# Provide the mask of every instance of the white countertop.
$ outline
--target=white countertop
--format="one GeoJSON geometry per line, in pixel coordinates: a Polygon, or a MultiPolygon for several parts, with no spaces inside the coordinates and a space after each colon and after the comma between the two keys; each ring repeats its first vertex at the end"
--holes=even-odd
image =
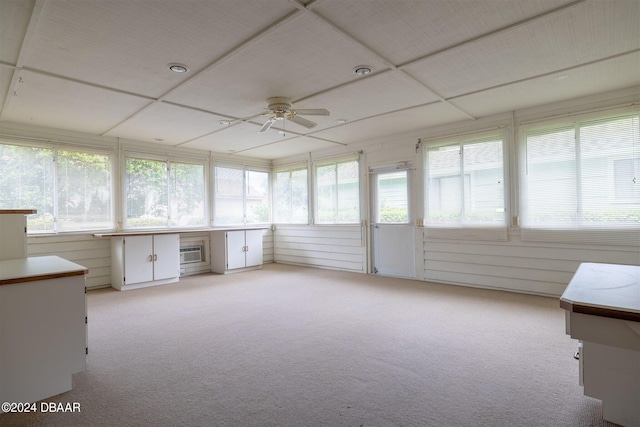
{"type": "Polygon", "coordinates": [[[582,263],[578,269],[561,297],[561,306],[565,308],[572,306],[588,307],[605,310],[603,312],[633,313],[640,314],[640,266],[592,263],[582,263]]]}
{"type": "Polygon", "coordinates": [[[6,284],[26,282],[51,278],[72,276],[77,275],[83,275],[87,273],[88,269],[80,265],[56,256],[43,256],[41,257],[33,257],[5,260],[0,260],[0,285],[6,284]]]}
{"type": "Polygon", "coordinates": [[[93,237],[106,237],[129,236],[147,235],[168,234],[200,233],[207,232],[229,231],[240,230],[268,229],[271,226],[230,226],[226,227],[213,227],[194,229],[172,229],[150,230],[138,229],[118,232],[100,233],[95,233],[93,237]]]}

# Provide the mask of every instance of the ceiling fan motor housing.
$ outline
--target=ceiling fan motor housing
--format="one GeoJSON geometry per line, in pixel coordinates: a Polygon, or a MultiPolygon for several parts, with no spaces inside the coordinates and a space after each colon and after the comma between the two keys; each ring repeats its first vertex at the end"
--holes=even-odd
{"type": "Polygon", "coordinates": [[[291,100],[286,97],[272,97],[267,99],[268,109],[275,112],[286,112],[290,110],[292,106],[291,100]]]}

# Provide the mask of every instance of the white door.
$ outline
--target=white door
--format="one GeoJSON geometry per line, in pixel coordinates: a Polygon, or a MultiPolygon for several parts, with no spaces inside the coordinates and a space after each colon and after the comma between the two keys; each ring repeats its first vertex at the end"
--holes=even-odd
{"type": "Polygon", "coordinates": [[[178,277],[180,271],[179,238],[179,234],[159,234],[154,236],[154,280],[159,280],[178,277]]]}
{"type": "Polygon", "coordinates": [[[126,285],[150,281],[153,280],[153,249],[152,236],[131,236],[124,239],[124,276],[126,285]]]}
{"type": "Polygon", "coordinates": [[[229,270],[239,268],[243,268],[246,266],[245,233],[244,231],[230,231],[226,233],[227,241],[227,269],[229,270]]]}
{"type": "Polygon", "coordinates": [[[408,164],[407,167],[399,169],[395,167],[374,169],[370,172],[371,204],[371,235],[372,273],[389,276],[409,278],[415,278],[415,256],[414,227],[412,222],[410,201],[411,187],[411,168],[408,164]]]}
{"type": "Polygon", "coordinates": [[[261,265],[263,262],[262,231],[263,230],[245,230],[245,243],[246,267],[261,265]]]}

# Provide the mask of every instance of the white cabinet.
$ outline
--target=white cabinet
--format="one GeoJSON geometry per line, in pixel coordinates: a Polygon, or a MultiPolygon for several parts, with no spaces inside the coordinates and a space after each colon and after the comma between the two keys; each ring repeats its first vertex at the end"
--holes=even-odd
{"type": "Polygon", "coordinates": [[[121,290],[125,290],[170,283],[178,281],[180,272],[179,234],[156,234],[154,235],[119,236],[112,237],[111,245],[112,257],[112,287],[121,290]]]}
{"type": "Polygon", "coordinates": [[[602,400],[602,412],[604,420],[625,426],[640,426],[640,333],[640,266],[590,263],[582,263],[564,292],[560,300],[560,306],[566,310],[566,332],[573,338],[581,341],[579,374],[585,395],[602,400]]]}
{"type": "Polygon", "coordinates": [[[0,210],[0,242],[4,242],[0,247],[0,260],[25,258],[27,255],[27,241],[26,236],[27,234],[26,215],[37,213],[36,210],[28,210],[0,210]]]}
{"type": "Polygon", "coordinates": [[[211,234],[211,268],[212,272],[221,273],[226,273],[243,271],[251,269],[260,268],[263,262],[262,229],[247,230],[213,231],[211,234]]]}
{"type": "Polygon", "coordinates": [[[56,256],[37,257],[5,260],[0,261],[0,339],[0,402],[32,403],[71,390],[72,386],[72,374],[86,370],[87,338],[85,280],[86,268],[56,256]]]}

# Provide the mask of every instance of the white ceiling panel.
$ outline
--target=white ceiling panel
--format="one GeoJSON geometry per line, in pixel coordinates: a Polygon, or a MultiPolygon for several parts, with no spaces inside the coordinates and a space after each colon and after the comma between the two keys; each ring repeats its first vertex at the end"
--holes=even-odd
{"type": "Polygon", "coordinates": [[[640,0],[121,0],[0,0],[0,120],[147,142],[272,159],[325,148],[325,144],[359,144],[431,127],[626,87],[635,90],[640,84],[637,59],[640,47],[640,0]],[[266,99],[275,96],[291,97],[293,108],[327,108],[331,116],[304,116],[318,125],[310,129],[288,122],[278,122],[267,133],[256,132],[269,116],[266,99]],[[374,72],[362,78],[354,74],[355,67],[368,64],[374,72]],[[168,70],[169,63],[182,63],[190,69],[181,75],[168,70]],[[550,78],[559,73],[570,75],[563,83],[550,78]],[[237,119],[227,128],[218,123],[222,119],[237,119]]]}
{"type": "Polygon", "coordinates": [[[336,144],[319,139],[302,136],[279,141],[263,146],[237,153],[244,155],[257,158],[270,159],[270,160],[322,150],[336,146],[336,144]]]}
{"type": "Polygon", "coordinates": [[[296,104],[296,108],[327,108],[331,113],[331,120],[327,122],[331,126],[335,126],[336,120],[343,119],[351,121],[388,112],[438,101],[438,97],[422,85],[402,72],[398,71],[389,71],[375,75],[334,91],[319,94],[296,104]]]}
{"type": "Polygon", "coordinates": [[[447,98],[567,68],[578,66],[632,50],[640,48],[640,2],[630,0],[625,8],[617,7],[617,1],[598,1],[586,2],[493,36],[445,52],[409,66],[408,71],[447,98]]]}
{"type": "MultiPolygon", "coordinates": [[[[557,73],[484,92],[456,98],[450,101],[477,116],[503,112],[507,109],[515,110],[578,97],[626,88],[638,84],[638,75],[640,71],[640,52],[603,62],[595,66],[584,67],[561,73],[557,73]]],[[[640,94],[638,86],[630,89],[640,94]]]]}
{"type": "Polygon", "coordinates": [[[21,123],[31,123],[46,127],[79,131],[94,134],[100,134],[148,104],[148,100],[92,86],[80,84],[66,80],[27,71],[22,71],[22,81],[16,85],[16,94],[12,96],[2,117],[3,120],[21,123]]]}
{"type": "Polygon", "coordinates": [[[428,127],[468,119],[468,117],[452,106],[441,102],[366,119],[351,123],[346,126],[338,126],[334,128],[319,132],[314,136],[347,143],[360,143],[372,140],[378,140],[386,135],[396,135],[411,132],[428,127]],[[391,128],[392,132],[388,133],[391,128]]]}
{"type": "Polygon", "coordinates": [[[250,37],[257,28],[265,27],[282,15],[296,10],[285,1],[260,1],[242,0],[243,8],[234,1],[154,0],[118,0],[96,1],[50,0],[45,3],[38,25],[38,31],[28,47],[28,65],[37,69],[45,69],[53,73],[120,89],[157,97],[185,80],[233,47],[240,41],[250,37]],[[167,69],[169,63],[183,63],[192,69],[189,74],[174,74],[167,69]]]}
{"type": "Polygon", "coordinates": [[[0,3],[0,15],[1,19],[0,30],[0,39],[1,43],[0,54],[0,61],[12,63],[17,63],[18,57],[34,5],[34,1],[26,0],[2,0],[0,3]]]}
{"type": "Polygon", "coordinates": [[[195,148],[224,153],[234,153],[257,147],[263,146],[287,138],[293,137],[292,133],[286,136],[281,135],[276,132],[270,132],[258,133],[260,127],[249,123],[240,122],[216,132],[201,137],[185,143],[182,146],[190,148],[195,148]]]}
{"type": "Polygon", "coordinates": [[[182,104],[187,103],[216,112],[224,110],[237,117],[247,117],[261,112],[266,106],[266,98],[276,96],[284,96],[295,100],[356,79],[353,68],[361,64],[367,64],[380,71],[385,65],[364,49],[310,16],[301,14],[282,26],[276,28],[210,70],[194,84],[189,84],[172,94],[166,99],[182,104]]]}
{"type": "Polygon", "coordinates": [[[156,102],[138,114],[107,132],[106,136],[114,136],[148,142],[160,142],[164,144],[175,145],[221,128],[219,122],[223,117],[165,103],[156,102]]]}
{"type": "Polygon", "coordinates": [[[515,1],[491,0],[426,1],[388,0],[331,0],[321,2],[313,9],[376,51],[396,65],[399,65],[423,56],[474,38],[497,29],[545,12],[570,2],[569,0],[551,0],[541,1],[521,0],[515,1]]]}

